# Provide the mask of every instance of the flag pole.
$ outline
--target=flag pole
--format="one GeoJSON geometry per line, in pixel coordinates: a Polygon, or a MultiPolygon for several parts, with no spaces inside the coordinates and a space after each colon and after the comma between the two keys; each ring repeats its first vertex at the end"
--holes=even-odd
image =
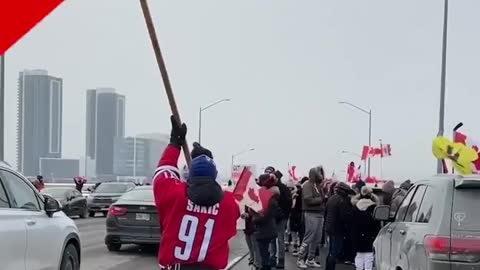
{"type": "MultiPolygon", "coordinates": [[[[150,12],[148,5],[147,0],[140,0],[141,7],[152,45],[163,82],[166,93],[172,113],[174,117],[179,124],[182,123],[180,117],[173,92],[170,82],[165,63],[161,51],[150,12]]],[[[182,147],[184,153],[187,164],[190,168],[191,158],[189,148],[186,140],[182,147]]]]}

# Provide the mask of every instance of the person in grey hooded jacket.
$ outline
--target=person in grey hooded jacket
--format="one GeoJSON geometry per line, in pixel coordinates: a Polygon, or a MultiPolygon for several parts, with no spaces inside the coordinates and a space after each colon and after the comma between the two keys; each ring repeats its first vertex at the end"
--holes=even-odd
{"type": "Polygon", "coordinates": [[[321,266],[315,260],[316,251],[320,244],[323,230],[326,198],[321,185],[325,177],[323,166],[319,166],[310,169],[309,174],[309,180],[303,184],[303,205],[305,232],[304,239],[300,251],[299,258],[296,264],[301,268],[312,267],[317,268],[321,266]]]}
{"type": "Polygon", "coordinates": [[[391,208],[390,210],[392,215],[394,215],[402,202],[408,191],[413,184],[412,184],[410,180],[406,180],[401,184],[399,189],[398,189],[394,192],[392,197],[391,208]]]}

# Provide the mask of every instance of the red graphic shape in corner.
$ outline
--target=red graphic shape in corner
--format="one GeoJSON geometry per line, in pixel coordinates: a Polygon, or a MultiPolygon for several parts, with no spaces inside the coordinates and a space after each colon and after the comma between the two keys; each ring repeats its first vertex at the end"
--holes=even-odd
{"type": "Polygon", "coordinates": [[[2,55],[14,44],[19,40],[59,5],[65,0],[2,0],[0,3],[0,55],[2,55]]]}

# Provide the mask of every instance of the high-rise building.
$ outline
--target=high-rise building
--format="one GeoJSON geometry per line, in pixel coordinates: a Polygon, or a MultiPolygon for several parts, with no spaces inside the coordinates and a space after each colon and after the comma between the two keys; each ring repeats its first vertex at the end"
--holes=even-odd
{"type": "Polygon", "coordinates": [[[19,73],[18,87],[17,142],[17,165],[19,171],[28,176],[33,176],[39,173],[40,158],[60,158],[62,151],[62,96],[63,82],[61,78],[49,76],[47,70],[26,70],[19,73]]]}
{"type": "Polygon", "coordinates": [[[114,155],[114,171],[116,175],[123,176],[136,176],[152,177],[153,173],[155,170],[159,159],[162,152],[168,144],[168,140],[158,137],[144,136],[140,135],[136,137],[118,138],[115,140],[114,155]]]}
{"type": "Polygon", "coordinates": [[[106,175],[114,175],[114,143],[116,138],[123,138],[125,133],[125,96],[117,94],[113,88],[100,88],[96,89],[87,90],[86,115],[86,156],[95,160],[96,176],[106,175]]]}

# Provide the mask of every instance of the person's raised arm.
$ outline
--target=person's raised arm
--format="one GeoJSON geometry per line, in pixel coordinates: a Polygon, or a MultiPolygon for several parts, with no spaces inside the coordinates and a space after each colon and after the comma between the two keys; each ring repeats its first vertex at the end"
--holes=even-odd
{"type": "Polygon", "coordinates": [[[180,154],[181,147],[185,140],[187,129],[186,125],[184,123],[179,125],[173,116],[170,117],[172,127],[171,131],[170,142],[164,151],[159,161],[153,177],[154,192],[156,200],[164,197],[162,193],[168,192],[169,186],[180,180],[180,172],[178,168],[178,161],[180,154]]]}

